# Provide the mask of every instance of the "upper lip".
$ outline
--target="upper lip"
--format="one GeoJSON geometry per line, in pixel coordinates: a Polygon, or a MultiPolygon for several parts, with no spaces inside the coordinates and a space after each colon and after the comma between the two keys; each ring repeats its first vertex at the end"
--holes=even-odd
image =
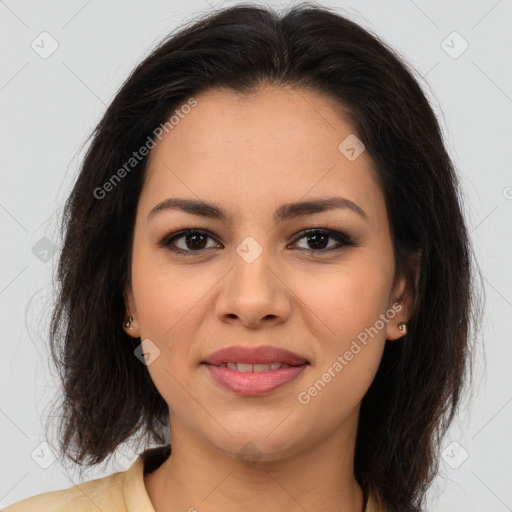
{"type": "Polygon", "coordinates": [[[264,346],[233,346],[221,349],[209,355],[203,362],[212,365],[219,365],[222,363],[243,363],[250,364],[252,363],[259,364],[283,363],[295,366],[305,364],[309,364],[308,360],[297,354],[274,346],[266,345],[264,346]]]}

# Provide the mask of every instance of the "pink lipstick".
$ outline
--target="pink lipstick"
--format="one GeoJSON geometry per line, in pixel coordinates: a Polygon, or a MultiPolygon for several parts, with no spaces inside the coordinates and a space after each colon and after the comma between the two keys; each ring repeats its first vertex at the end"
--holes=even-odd
{"type": "Polygon", "coordinates": [[[211,354],[203,362],[214,380],[224,388],[241,395],[248,396],[259,396],[270,392],[297,378],[306,368],[310,364],[308,360],[298,354],[269,345],[256,347],[236,346],[225,348],[211,354]]]}

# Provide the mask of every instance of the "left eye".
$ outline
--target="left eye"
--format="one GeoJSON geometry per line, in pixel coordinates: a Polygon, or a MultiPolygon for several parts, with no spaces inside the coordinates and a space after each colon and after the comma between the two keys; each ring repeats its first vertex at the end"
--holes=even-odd
{"type": "MultiPolygon", "coordinates": [[[[178,254],[187,255],[194,255],[194,253],[200,253],[213,246],[207,247],[207,238],[215,240],[207,231],[192,229],[187,229],[166,236],[160,243],[161,247],[166,247],[170,250],[178,254]],[[184,247],[177,246],[176,242],[183,239],[184,247]]],[[[313,248],[301,248],[310,253],[322,253],[341,248],[344,246],[355,246],[356,244],[345,234],[335,231],[323,229],[311,229],[300,233],[295,239],[293,243],[306,238],[306,244],[312,244],[313,248]],[[338,242],[333,248],[324,243],[329,239],[333,239],[338,242]]],[[[213,247],[217,246],[214,243],[213,247]]]]}
{"type": "Polygon", "coordinates": [[[348,236],[340,232],[323,229],[311,229],[301,233],[295,240],[295,242],[304,238],[307,239],[306,243],[313,244],[313,249],[304,248],[305,251],[312,252],[328,252],[332,250],[338,249],[344,246],[352,246],[356,245],[348,236]],[[333,247],[326,248],[324,242],[329,239],[334,239],[339,243],[333,247]]]}

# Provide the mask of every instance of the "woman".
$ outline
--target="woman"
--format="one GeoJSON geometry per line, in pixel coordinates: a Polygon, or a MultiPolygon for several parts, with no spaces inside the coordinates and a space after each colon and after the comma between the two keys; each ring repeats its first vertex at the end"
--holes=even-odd
{"type": "Polygon", "coordinates": [[[144,450],[127,471],[24,500],[7,508],[8,512],[39,510],[175,512],[179,511],[422,511],[427,490],[436,473],[439,442],[456,413],[470,363],[470,329],[474,306],[472,251],[462,211],[457,179],[432,109],[406,65],[374,35],[331,10],[311,4],[297,6],[280,15],[267,8],[245,4],[210,13],[161,43],[129,76],[99,124],[64,212],[64,244],[59,264],[60,295],[52,319],[51,354],[60,369],[64,393],[61,405],[60,456],[81,464],[98,464],[113,454],[119,445],[137,435],[145,440],[144,450]]]}

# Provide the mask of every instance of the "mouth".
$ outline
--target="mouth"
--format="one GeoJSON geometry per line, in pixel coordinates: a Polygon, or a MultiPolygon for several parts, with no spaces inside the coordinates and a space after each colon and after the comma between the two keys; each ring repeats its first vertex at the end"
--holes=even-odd
{"type": "Polygon", "coordinates": [[[249,396],[259,396],[270,392],[297,379],[310,364],[308,360],[298,354],[272,346],[252,347],[237,346],[219,350],[200,363],[206,367],[209,374],[217,384],[223,388],[240,395],[249,396]]]}

